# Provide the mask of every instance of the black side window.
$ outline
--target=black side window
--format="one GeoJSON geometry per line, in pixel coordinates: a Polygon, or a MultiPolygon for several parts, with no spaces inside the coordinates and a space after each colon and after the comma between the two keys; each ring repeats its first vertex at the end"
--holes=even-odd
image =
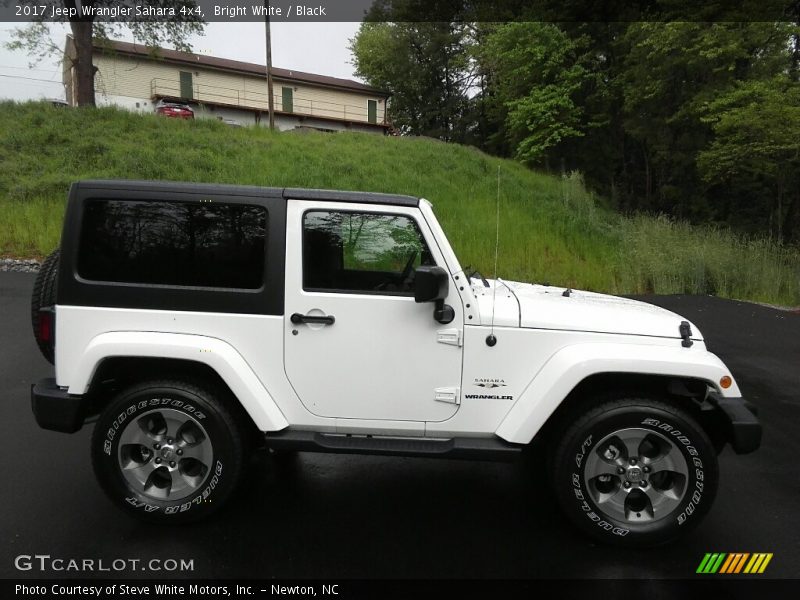
{"type": "Polygon", "coordinates": [[[410,295],[414,293],[414,268],[420,265],[435,265],[434,260],[414,220],[406,216],[385,214],[330,211],[311,211],[304,214],[303,233],[303,286],[305,290],[351,292],[365,292],[410,295]]]}
{"type": "Polygon", "coordinates": [[[259,289],[264,283],[265,252],[267,213],[263,207],[234,204],[209,204],[153,201],[89,200],[85,208],[81,231],[78,264],[78,274],[87,280],[130,283],[246,289],[259,289]]]}

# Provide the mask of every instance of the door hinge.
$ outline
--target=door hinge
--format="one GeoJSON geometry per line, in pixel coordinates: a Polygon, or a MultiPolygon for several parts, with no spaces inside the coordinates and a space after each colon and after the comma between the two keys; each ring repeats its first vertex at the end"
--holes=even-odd
{"type": "Polygon", "coordinates": [[[434,397],[435,401],[444,402],[458,405],[460,402],[460,388],[456,387],[445,387],[443,388],[436,388],[434,397]]]}
{"type": "Polygon", "coordinates": [[[437,331],[437,342],[440,343],[461,347],[463,345],[462,334],[462,330],[458,329],[446,329],[437,331]]]}

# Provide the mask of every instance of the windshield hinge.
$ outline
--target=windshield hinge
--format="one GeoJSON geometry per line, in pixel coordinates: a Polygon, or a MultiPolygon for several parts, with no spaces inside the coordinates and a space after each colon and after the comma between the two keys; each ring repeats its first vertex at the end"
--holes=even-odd
{"type": "Polygon", "coordinates": [[[444,387],[442,388],[436,388],[434,399],[436,401],[449,403],[458,405],[460,402],[460,388],[456,387],[444,387]]]}
{"type": "Polygon", "coordinates": [[[440,343],[461,347],[463,345],[462,334],[462,330],[458,329],[446,329],[437,331],[437,342],[440,343]]]}

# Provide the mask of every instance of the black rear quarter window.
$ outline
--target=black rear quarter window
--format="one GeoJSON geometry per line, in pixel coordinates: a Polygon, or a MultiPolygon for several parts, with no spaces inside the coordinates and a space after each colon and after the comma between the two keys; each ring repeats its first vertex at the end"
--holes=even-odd
{"type": "Polygon", "coordinates": [[[92,199],[86,203],[81,228],[78,263],[78,274],[85,280],[156,285],[252,289],[262,288],[264,281],[267,212],[263,207],[240,204],[92,199]]]}

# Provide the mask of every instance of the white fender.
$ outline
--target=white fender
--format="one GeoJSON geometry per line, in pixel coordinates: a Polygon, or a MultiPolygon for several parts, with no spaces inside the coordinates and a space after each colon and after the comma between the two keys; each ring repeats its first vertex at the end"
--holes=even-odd
{"type": "Polygon", "coordinates": [[[592,375],[604,373],[627,373],[687,377],[706,381],[725,397],[742,396],[735,381],[726,390],[720,389],[719,382],[723,376],[733,377],[720,359],[700,346],[696,348],[669,347],[649,345],[595,343],[584,343],[565,347],[554,354],[546,363],[528,385],[495,432],[501,438],[513,443],[528,443],[567,396],[581,381],[592,375]]]}
{"type": "Polygon", "coordinates": [[[85,394],[97,368],[104,359],[123,356],[136,357],[172,358],[203,363],[212,368],[225,382],[261,431],[275,431],[288,427],[288,422],[264,386],[240,354],[229,344],[216,338],[197,335],[145,332],[109,332],[98,335],[91,340],[79,361],[75,376],[69,388],[70,394],[85,394]]]}

